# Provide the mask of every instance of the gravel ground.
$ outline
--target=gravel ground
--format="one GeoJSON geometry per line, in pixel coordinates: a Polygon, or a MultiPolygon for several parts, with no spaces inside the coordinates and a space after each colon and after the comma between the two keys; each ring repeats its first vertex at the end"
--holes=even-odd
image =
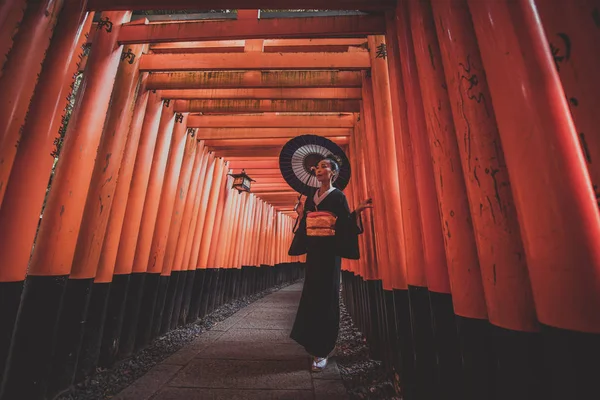
{"type": "Polygon", "coordinates": [[[394,380],[385,370],[381,362],[370,359],[369,354],[369,348],[365,338],[355,326],[341,299],[340,304],[341,313],[340,318],[340,327],[335,356],[344,384],[351,400],[361,399],[394,400],[402,400],[395,389],[394,380]]]}
{"type": "Polygon", "coordinates": [[[227,318],[242,308],[263,297],[286,286],[282,285],[267,290],[260,293],[222,306],[204,318],[168,333],[155,339],[147,348],[135,354],[130,358],[120,362],[110,369],[98,369],[96,374],[87,380],[76,385],[70,390],[55,398],[55,400],[91,400],[110,399],[122,390],[149,371],[153,367],[189,343],[204,332],[209,330],[217,323],[227,318]]]}

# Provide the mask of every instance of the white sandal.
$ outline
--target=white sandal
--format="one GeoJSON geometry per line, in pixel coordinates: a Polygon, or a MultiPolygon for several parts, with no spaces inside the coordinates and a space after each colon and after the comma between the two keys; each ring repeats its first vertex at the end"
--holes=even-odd
{"type": "Polygon", "coordinates": [[[327,365],[327,357],[323,358],[319,357],[314,357],[313,360],[312,364],[312,368],[311,368],[313,372],[321,372],[327,365]]]}

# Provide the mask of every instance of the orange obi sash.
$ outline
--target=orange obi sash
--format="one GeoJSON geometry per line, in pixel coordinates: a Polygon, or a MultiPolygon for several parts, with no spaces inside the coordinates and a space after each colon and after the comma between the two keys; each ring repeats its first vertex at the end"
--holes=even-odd
{"type": "Polygon", "coordinates": [[[321,236],[319,237],[334,236],[335,234],[335,226],[337,218],[333,213],[326,211],[317,211],[315,212],[308,212],[306,219],[306,228],[307,236],[321,236]]]}

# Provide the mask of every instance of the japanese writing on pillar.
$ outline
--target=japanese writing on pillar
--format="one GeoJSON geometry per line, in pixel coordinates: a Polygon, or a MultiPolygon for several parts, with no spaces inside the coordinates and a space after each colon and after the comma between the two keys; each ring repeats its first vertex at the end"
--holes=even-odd
{"type": "Polygon", "coordinates": [[[563,62],[570,60],[571,52],[571,41],[568,35],[564,33],[558,33],[555,35],[559,38],[553,42],[550,42],[550,47],[556,68],[560,73],[560,67],[563,62]]]}
{"type": "Polygon", "coordinates": [[[381,58],[385,59],[387,56],[387,51],[385,43],[382,43],[377,46],[376,58],[381,58]]]}
{"type": "Polygon", "coordinates": [[[478,103],[479,104],[483,103],[486,113],[489,118],[489,112],[484,94],[479,89],[479,80],[478,76],[475,72],[476,68],[471,63],[470,55],[467,55],[466,65],[462,63],[458,63],[464,72],[460,77],[460,82],[461,86],[464,84],[468,85],[465,90],[468,98],[478,103]]]}

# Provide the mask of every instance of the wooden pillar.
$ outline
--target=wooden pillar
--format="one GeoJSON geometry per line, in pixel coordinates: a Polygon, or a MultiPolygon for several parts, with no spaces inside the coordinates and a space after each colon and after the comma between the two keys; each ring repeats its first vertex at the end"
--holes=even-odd
{"type": "MultiPolygon", "coordinates": [[[[106,120],[91,179],[69,277],[59,317],[58,335],[52,363],[53,371],[49,384],[48,395],[54,395],[71,385],[73,380],[82,339],[83,327],[82,321],[86,320],[91,290],[95,291],[95,299],[105,303],[108,295],[108,282],[99,283],[92,288],[98,265],[116,188],[119,172],[132,119],[136,96],[139,88],[139,60],[142,53],[142,44],[131,47],[133,64],[121,58],[120,65],[117,73],[106,120]]],[[[94,320],[97,315],[92,317],[92,323],[99,322],[94,320]]]]}
{"type": "Polygon", "coordinates": [[[175,120],[175,116],[167,103],[163,102],[161,119],[159,123],[158,132],[146,193],[136,246],[132,270],[133,274],[144,274],[142,294],[136,331],[135,347],[139,349],[147,345],[150,340],[161,270],[157,269],[150,269],[149,258],[152,244],[152,240],[156,225],[158,212],[165,175],[175,120]]]}
{"type": "Polygon", "coordinates": [[[200,174],[193,202],[192,215],[188,232],[188,237],[185,244],[181,262],[182,268],[194,274],[194,281],[190,291],[190,300],[189,305],[184,306],[184,312],[187,323],[194,322],[197,318],[199,306],[201,299],[202,288],[204,284],[205,277],[204,270],[196,270],[196,263],[190,263],[190,255],[193,242],[198,241],[197,230],[197,223],[202,202],[203,196],[209,196],[205,192],[205,182],[211,179],[214,172],[214,166],[215,164],[214,155],[205,148],[205,155],[202,161],[200,174]],[[188,307],[186,311],[185,307],[188,307]]]}
{"type": "Polygon", "coordinates": [[[7,366],[3,394],[7,398],[21,398],[36,399],[43,397],[46,386],[57,318],[67,278],[71,268],[86,198],[94,166],[94,160],[97,152],[122,49],[116,42],[120,25],[129,20],[131,12],[109,12],[104,15],[115,24],[111,32],[102,31],[98,32],[78,98],[76,109],[71,119],[46,206],[29,267],[28,273],[7,366]]]}
{"type": "Polygon", "coordinates": [[[204,316],[208,307],[208,302],[210,299],[210,291],[215,282],[214,269],[198,268],[198,255],[200,251],[200,244],[204,235],[204,227],[206,219],[206,211],[212,192],[217,189],[215,185],[222,173],[222,168],[217,160],[212,153],[205,177],[200,188],[200,196],[198,200],[199,209],[194,228],[194,234],[193,239],[189,244],[189,255],[184,259],[184,263],[189,271],[195,270],[198,277],[202,277],[201,281],[197,280],[192,290],[192,304],[190,307],[190,321],[194,321],[200,317],[204,316]]]}
{"type": "Polygon", "coordinates": [[[600,5],[597,0],[585,0],[574,2],[557,2],[546,0],[536,0],[535,4],[550,46],[556,68],[562,84],[574,122],[599,206],[600,206],[600,163],[596,162],[600,159],[600,135],[598,129],[600,125],[600,115],[597,111],[598,100],[597,95],[600,91],[600,81],[597,77],[597,71],[600,64],[600,52],[598,45],[600,38],[600,5]]]}
{"type": "MultiPolygon", "coordinates": [[[[377,160],[370,164],[367,174],[372,182],[370,190],[374,190],[374,204],[378,205],[379,215],[374,210],[373,217],[375,224],[375,232],[374,239],[377,258],[377,276],[367,281],[369,297],[370,311],[373,317],[371,321],[371,340],[370,345],[373,357],[380,360],[384,360],[384,356],[389,356],[389,352],[385,348],[387,337],[386,315],[383,306],[382,290],[392,290],[392,269],[388,266],[395,265],[398,250],[392,241],[392,237],[388,233],[392,229],[393,221],[387,217],[390,204],[385,200],[386,194],[384,190],[386,183],[391,183],[391,179],[383,180],[384,176],[389,172],[389,166],[380,155],[381,148],[384,144],[379,140],[383,137],[376,133],[377,130],[372,79],[363,72],[363,110],[361,114],[365,119],[364,129],[367,152],[370,160],[377,160]]],[[[404,269],[400,267],[395,277],[402,278],[404,269]]],[[[380,123],[380,129],[386,129],[385,123],[380,123]]],[[[397,172],[397,168],[391,168],[392,172],[397,172]]],[[[402,286],[402,281],[394,283],[402,286]]]]}
{"type": "Polygon", "coordinates": [[[395,17],[404,89],[407,101],[410,105],[407,109],[407,118],[412,146],[416,187],[419,200],[425,268],[429,294],[418,301],[415,293],[413,304],[422,310],[421,317],[413,320],[416,353],[427,351],[432,347],[427,344],[428,336],[433,335],[437,364],[435,386],[431,387],[427,382],[422,361],[427,362],[426,358],[416,359],[416,365],[420,379],[417,383],[417,391],[427,397],[459,395],[462,386],[460,369],[462,361],[459,350],[455,318],[449,280],[448,269],[439,211],[430,149],[421,93],[408,12],[408,1],[402,1],[397,7],[395,17]],[[430,319],[426,314],[428,309],[431,313],[430,319]]]}
{"type": "Polygon", "coordinates": [[[527,393],[539,393],[543,386],[537,377],[541,366],[541,337],[535,333],[539,330],[521,237],[509,179],[487,81],[466,0],[432,1],[432,3],[448,90],[461,157],[463,174],[465,179],[477,245],[489,319],[493,329],[494,348],[498,361],[493,371],[495,376],[495,397],[508,398],[530,397],[527,393]]]}
{"type": "Polygon", "coordinates": [[[141,148],[141,136],[150,94],[145,88],[148,74],[141,74],[138,95],[134,106],[133,117],[120,169],[110,215],[94,282],[98,284],[111,282],[106,302],[97,301],[93,290],[89,312],[90,318],[86,323],[86,332],[78,366],[76,382],[93,374],[99,361],[102,349],[111,349],[110,353],[104,352],[102,356],[102,364],[112,364],[119,341],[128,294],[131,272],[124,274],[115,274],[116,260],[124,222],[137,155],[141,148]],[[100,315],[100,323],[105,317],[103,328],[101,322],[97,327],[93,322],[96,315],[100,315]]]}
{"type": "MultiPolygon", "coordinates": [[[[114,275],[116,280],[123,281],[129,279],[125,309],[122,316],[123,323],[119,340],[107,344],[103,343],[101,351],[100,365],[106,367],[111,365],[116,359],[118,354],[124,356],[131,354],[135,341],[135,336],[141,303],[146,271],[133,271],[133,267],[146,196],[149,185],[149,181],[158,134],[163,107],[160,95],[150,91],[141,133],[139,146],[136,155],[132,179],[128,191],[127,203],[115,258],[114,275]]],[[[109,257],[111,253],[106,253],[100,260],[100,265],[113,263],[109,257]]]]}
{"type": "Polygon", "coordinates": [[[5,0],[0,5],[0,76],[1,78],[4,68],[4,64],[13,45],[13,38],[23,17],[26,6],[26,0],[5,0]]]}
{"type": "Polygon", "coordinates": [[[163,319],[165,304],[171,304],[176,287],[176,279],[170,280],[171,265],[164,265],[165,251],[169,234],[181,168],[188,137],[186,133],[188,113],[182,114],[176,113],[173,131],[160,199],[154,232],[148,260],[148,274],[160,273],[156,304],[153,320],[152,339],[160,333],[165,333],[168,327],[163,319]]]}
{"type": "MultiPolygon", "coordinates": [[[[190,183],[182,216],[182,222],[179,235],[177,240],[173,262],[173,270],[179,271],[186,276],[179,313],[177,315],[178,320],[175,324],[180,325],[185,324],[189,310],[193,285],[195,280],[195,270],[188,270],[183,264],[183,255],[186,243],[189,237],[191,220],[193,216],[194,207],[198,191],[198,186],[200,178],[200,174],[204,172],[201,166],[206,165],[205,160],[208,154],[207,150],[204,146],[204,141],[196,139],[195,141],[196,145],[195,156],[192,167],[190,183]]],[[[194,129],[191,134],[196,137],[198,129],[194,129]]]]}
{"type": "MultiPolygon", "coordinates": [[[[2,71],[0,78],[0,85],[2,92],[0,99],[0,141],[0,205],[2,204],[8,182],[21,136],[21,132],[26,118],[46,53],[51,41],[52,35],[64,2],[63,0],[54,1],[48,0],[28,2],[22,19],[19,23],[19,27],[15,35],[12,49],[2,71]]],[[[74,6],[79,10],[78,16],[73,18],[80,18],[85,9],[85,4],[70,4],[70,12],[74,6]]],[[[18,3],[12,6],[19,7],[18,3]]]]}
{"type": "Polygon", "coordinates": [[[546,355],[547,387],[553,397],[599,397],[595,377],[599,372],[595,361],[600,355],[600,315],[596,312],[600,301],[600,282],[597,275],[600,270],[600,215],[576,129],[573,122],[548,41],[533,1],[509,1],[487,2],[468,1],[492,98],[521,230],[537,314],[541,327],[546,355]]]}
{"type": "MultiPolygon", "coordinates": [[[[66,105],[65,98],[71,90],[81,48],[92,22],[92,15],[85,12],[81,4],[76,7],[69,1],[59,17],[66,22],[59,25],[49,49],[50,55],[45,61],[38,88],[38,93],[32,98],[30,113],[37,116],[26,121],[11,175],[13,179],[7,185],[4,200],[0,208],[0,250],[3,266],[0,271],[0,360],[6,360],[31,252],[54,161],[52,154],[54,139],[61,123],[61,116],[66,105]]],[[[0,362],[0,378],[4,369],[4,362],[0,362]]],[[[11,4],[19,11],[19,6],[10,1],[3,4],[11,4]]]]}
{"type": "Polygon", "coordinates": [[[397,310],[410,309],[410,314],[398,314],[398,327],[403,330],[403,336],[409,338],[400,349],[401,353],[404,376],[402,383],[406,398],[428,398],[433,396],[436,363],[435,350],[431,320],[431,308],[427,281],[419,199],[415,178],[414,153],[409,124],[407,99],[405,94],[398,41],[395,11],[387,11],[386,16],[386,44],[390,81],[395,134],[396,151],[398,159],[400,187],[402,202],[402,211],[405,233],[405,250],[407,274],[408,296],[395,296],[397,310]],[[407,303],[397,303],[403,300],[407,303]]]}
{"type": "Polygon", "coordinates": [[[173,306],[170,306],[171,298],[168,299],[169,308],[165,310],[165,315],[164,322],[169,324],[169,329],[174,329],[177,325],[185,288],[188,277],[187,269],[182,269],[182,263],[176,264],[174,262],[177,244],[182,234],[183,218],[188,196],[192,198],[196,195],[189,191],[198,142],[195,137],[195,129],[187,129],[188,141],[186,145],[178,186],[175,195],[175,203],[172,214],[171,220],[171,224],[164,257],[163,266],[171,269],[171,276],[170,280],[175,280],[177,284],[174,295],[173,306]],[[170,312],[170,322],[166,320],[169,316],[170,312]]]}
{"type": "Polygon", "coordinates": [[[457,321],[463,361],[463,369],[465,381],[465,398],[488,398],[489,393],[485,392],[493,383],[490,371],[493,367],[489,326],[477,251],[464,179],[460,165],[460,156],[436,33],[429,0],[409,0],[410,17],[419,76],[423,97],[423,101],[436,182],[440,216],[443,230],[455,312],[457,316],[457,321]]]}

